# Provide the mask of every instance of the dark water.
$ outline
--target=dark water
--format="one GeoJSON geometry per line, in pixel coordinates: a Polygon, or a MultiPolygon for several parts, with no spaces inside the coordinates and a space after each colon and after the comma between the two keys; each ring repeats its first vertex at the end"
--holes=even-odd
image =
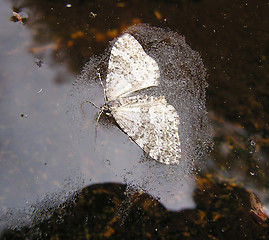
{"type": "Polygon", "coordinates": [[[256,2],[250,1],[130,1],[123,2],[109,1],[84,2],[80,1],[65,2],[51,1],[1,1],[0,6],[1,41],[0,54],[1,59],[0,104],[0,226],[4,238],[38,236],[42,238],[51,238],[57,235],[61,238],[105,238],[126,239],[136,235],[136,239],[156,238],[223,239],[234,237],[241,239],[268,239],[268,209],[269,135],[269,84],[269,41],[269,3],[265,1],[256,2]],[[98,112],[89,105],[86,109],[86,120],[81,115],[80,102],[89,97],[99,105],[103,104],[102,87],[95,83],[79,95],[75,89],[84,87],[76,83],[72,85],[86,62],[95,54],[100,55],[108,46],[110,41],[128,27],[139,22],[147,23],[157,27],[167,27],[185,37],[187,44],[200,54],[207,69],[207,106],[214,145],[214,149],[201,160],[200,169],[193,176],[179,175],[169,167],[141,161],[142,151],[121,132],[111,119],[104,118],[100,123],[95,144],[94,139],[94,125],[98,112]],[[17,12],[23,19],[15,23],[12,11],[17,12]],[[12,231],[3,233],[8,226],[12,231]],[[125,183],[130,190],[125,192],[125,183]],[[147,193],[159,199],[152,199],[147,193]],[[123,218],[124,225],[119,224],[123,218]]]}

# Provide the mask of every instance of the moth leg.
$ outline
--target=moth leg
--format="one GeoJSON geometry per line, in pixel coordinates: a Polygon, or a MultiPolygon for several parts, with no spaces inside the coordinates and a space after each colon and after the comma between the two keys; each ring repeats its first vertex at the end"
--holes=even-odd
{"type": "Polygon", "coordinates": [[[87,120],[86,117],[86,116],[83,105],[86,103],[90,103],[95,107],[100,110],[101,110],[98,116],[95,126],[95,134],[94,143],[95,141],[94,146],[94,150],[96,149],[96,145],[97,133],[98,121],[99,123],[100,118],[104,111],[103,108],[102,108],[98,106],[94,103],[88,100],[84,100],[86,101],[81,102],[80,106],[83,117],[84,122],[85,121],[87,120]]]}
{"type": "Polygon", "coordinates": [[[95,132],[94,143],[95,141],[94,147],[94,151],[96,149],[96,145],[97,133],[97,129],[100,118],[104,111],[102,108],[101,111],[98,116],[95,126],[95,132]]]}

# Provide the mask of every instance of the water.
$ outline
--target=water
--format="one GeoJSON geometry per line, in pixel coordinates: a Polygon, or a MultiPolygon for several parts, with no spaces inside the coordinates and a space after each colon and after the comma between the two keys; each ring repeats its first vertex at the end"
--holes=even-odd
{"type": "MultiPolygon", "coordinates": [[[[254,211],[255,219],[251,217],[251,193],[255,192],[261,203],[262,211],[268,214],[268,137],[268,53],[267,49],[268,31],[268,4],[242,1],[231,4],[227,2],[192,1],[179,4],[172,2],[159,2],[93,3],[49,3],[41,1],[17,1],[15,7],[23,9],[21,15],[30,19],[24,25],[20,22],[10,22],[13,4],[1,1],[0,20],[1,27],[0,68],[1,76],[0,129],[1,145],[0,176],[0,217],[2,229],[6,224],[14,228],[39,224],[40,236],[50,236],[62,232],[56,228],[68,220],[72,223],[72,214],[65,214],[76,199],[87,199],[76,204],[77,208],[89,202],[88,211],[94,213],[77,219],[86,225],[95,219],[100,229],[111,229],[105,233],[113,236],[115,229],[126,236],[134,232],[141,233],[140,223],[145,223],[146,229],[156,234],[170,230],[165,236],[187,236],[175,234],[185,229],[185,234],[192,234],[199,229],[200,239],[208,239],[207,232],[214,236],[231,237],[233,232],[238,234],[237,238],[257,238],[257,233],[264,236],[269,226],[254,222],[260,211],[254,211]],[[137,22],[147,22],[154,26],[168,27],[173,31],[185,36],[187,44],[200,54],[207,71],[207,83],[206,104],[211,123],[210,128],[214,142],[214,150],[203,158],[194,178],[183,179],[181,190],[176,197],[163,198],[159,203],[152,199],[148,201],[146,195],[124,195],[125,187],[120,184],[127,183],[142,193],[146,191],[154,196],[163,196],[167,185],[174,190],[178,188],[176,180],[167,177],[158,184],[159,175],[163,176],[165,171],[157,166],[150,167],[151,162],[139,162],[143,152],[108,118],[103,118],[98,129],[96,150],[94,152],[94,125],[98,112],[89,105],[86,109],[86,115],[91,116],[84,121],[80,109],[81,100],[94,99],[99,106],[103,104],[102,87],[95,83],[79,96],[72,98],[71,102],[74,107],[70,109],[70,90],[82,68],[93,54],[101,55],[109,45],[109,41],[117,37],[121,30],[137,22]],[[126,229],[114,225],[113,221],[105,223],[101,217],[116,216],[127,209],[126,229]],[[91,196],[106,194],[100,209],[91,196]],[[45,222],[58,207],[58,221],[45,222]],[[104,214],[102,210],[111,205],[111,200],[116,207],[104,214]],[[144,188],[153,178],[156,183],[152,189],[144,188]],[[233,215],[233,225],[242,231],[233,231],[230,224],[233,215]],[[137,215],[133,215],[132,206],[137,207],[138,203],[137,215]],[[81,198],[75,194],[84,188],[81,198]],[[148,221],[142,217],[153,213],[148,221]],[[66,204],[61,214],[60,204],[66,204]],[[169,203],[170,209],[165,209],[165,203],[169,203]],[[193,221],[195,228],[188,230],[193,221]],[[177,219],[177,224],[173,225],[173,219],[177,219]],[[145,167],[154,171],[145,171],[145,167]],[[170,212],[171,208],[179,212],[170,212]],[[188,204],[191,209],[186,210],[188,204]]],[[[87,231],[71,225],[66,229],[72,229],[78,233],[87,231]]],[[[26,230],[21,236],[29,236],[26,230]]],[[[85,228],[90,232],[92,227],[85,228]]]]}

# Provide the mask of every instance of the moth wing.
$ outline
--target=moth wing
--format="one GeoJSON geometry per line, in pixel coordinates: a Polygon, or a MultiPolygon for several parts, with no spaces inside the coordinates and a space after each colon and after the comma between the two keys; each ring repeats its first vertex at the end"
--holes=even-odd
{"type": "Polygon", "coordinates": [[[108,65],[108,71],[106,81],[106,93],[109,101],[113,100],[126,96],[131,93],[149,87],[158,85],[158,79],[160,75],[158,65],[154,59],[145,53],[144,49],[134,37],[127,33],[125,34],[118,38],[118,39],[113,46],[111,52],[108,65]]]}
{"type": "Polygon", "coordinates": [[[146,97],[134,96],[136,97],[125,98],[126,103],[118,107],[111,107],[112,114],[121,129],[129,136],[151,157],[157,161],[167,164],[178,164],[181,157],[181,149],[178,132],[179,122],[179,117],[174,107],[168,104],[163,96],[159,97],[146,97]]]}

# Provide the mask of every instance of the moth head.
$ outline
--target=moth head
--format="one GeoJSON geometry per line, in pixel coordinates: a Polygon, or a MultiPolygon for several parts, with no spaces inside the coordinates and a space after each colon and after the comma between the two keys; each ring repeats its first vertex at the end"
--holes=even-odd
{"type": "Polygon", "coordinates": [[[101,111],[104,112],[106,115],[111,116],[112,116],[110,108],[109,102],[107,102],[102,106],[101,111]]]}

